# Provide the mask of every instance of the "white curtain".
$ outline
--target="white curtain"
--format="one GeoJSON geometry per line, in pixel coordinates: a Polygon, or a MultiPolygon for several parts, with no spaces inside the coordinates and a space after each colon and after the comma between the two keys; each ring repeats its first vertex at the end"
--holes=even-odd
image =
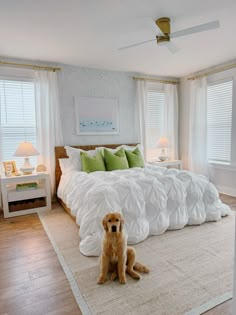
{"type": "Polygon", "coordinates": [[[61,123],[59,100],[58,88],[57,79],[57,73],[50,71],[35,71],[35,93],[36,109],[37,131],[37,140],[38,150],[40,154],[38,161],[39,164],[44,164],[46,167],[51,179],[51,188],[52,196],[55,192],[55,160],[54,147],[59,145],[63,145],[63,141],[61,123]]]}
{"type": "Polygon", "coordinates": [[[144,149],[144,156],[146,161],[146,153],[147,135],[146,131],[147,115],[147,85],[146,81],[142,80],[137,80],[136,82],[137,86],[136,93],[136,108],[137,118],[136,118],[138,134],[138,141],[143,145],[144,149]]]}
{"type": "Polygon", "coordinates": [[[164,87],[165,98],[164,115],[164,120],[162,136],[164,136],[168,138],[169,142],[169,154],[168,152],[169,159],[173,160],[177,160],[178,158],[178,96],[177,89],[176,85],[172,84],[165,84],[164,87]]]}
{"type": "MultiPolygon", "coordinates": [[[[164,86],[165,102],[163,124],[162,136],[168,137],[169,142],[169,159],[178,159],[178,97],[176,85],[168,84],[164,86]]],[[[139,140],[144,147],[145,159],[146,157],[147,131],[146,132],[147,120],[147,92],[148,86],[146,81],[141,80],[137,80],[137,105],[138,119],[139,140]]],[[[158,84],[157,89],[160,89],[160,84],[158,84]]]]}
{"type": "Polygon", "coordinates": [[[208,177],[207,151],[207,82],[206,77],[198,80],[193,80],[190,84],[190,108],[189,131],[189,169],[194,172],[200,174],[204,175],[208,177]]]}

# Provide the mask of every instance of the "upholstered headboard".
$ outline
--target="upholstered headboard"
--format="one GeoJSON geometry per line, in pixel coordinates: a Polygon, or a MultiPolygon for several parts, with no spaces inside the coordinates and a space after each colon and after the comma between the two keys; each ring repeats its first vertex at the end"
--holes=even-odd
{"type": "MultiPolygon", "coordinates": [[[[58,146],[56,147],[55,148],[55,160],[56,158],[55,165],[55,175],[56,189],[57,189],[59,184],[61,175],[61,171],[59,163],[59,158],[68,158],[64,146],[58,146]]],[[[90,150],[94,150],[96,147],[100,147],[115,148],[119,146],[121,146],[121,144],[106,144],[104,145],[90,145],[82,146],[84,145],[78,146],[73,146],[71,147],[82,149],[86,151],[90,150]]],[[[136,143],[134,144],[125,144],[127,145],[134,146],[138,144],[136,143]]]]}

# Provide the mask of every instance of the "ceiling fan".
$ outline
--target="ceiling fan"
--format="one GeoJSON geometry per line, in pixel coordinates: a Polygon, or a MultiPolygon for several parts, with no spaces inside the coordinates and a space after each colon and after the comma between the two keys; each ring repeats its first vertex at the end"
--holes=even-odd
{"type": "Polygon", "coordinates": [[[182,30],[172,33],[171,34],[170,18],[167,17],[163,17],[158,19],[155,22],[159,30],[158,34],[155,39],[148,40],[146,41],[133,44],[123,47],[117,49],[119,50],[123,50],[137,46],[143,44],[153,41],[156,41],[158,46],[159,45],[164,44],[173,54],[179,50],[177,46],[171,41],[171,39],[196,33],[205,31],[213,29],[220,27],[220,24],[218,20],[203,24],[182,30]]]}

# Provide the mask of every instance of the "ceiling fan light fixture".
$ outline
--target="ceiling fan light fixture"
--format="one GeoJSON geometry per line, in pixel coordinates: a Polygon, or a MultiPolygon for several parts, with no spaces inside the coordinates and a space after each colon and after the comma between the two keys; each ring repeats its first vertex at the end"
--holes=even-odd
{"type": "Polygon", "coordinates": [[[170,42],[170,38],[169,35],[164,35],[166,36],[156,36],[157,44],[160,45],[167,42],[170,42]]]}

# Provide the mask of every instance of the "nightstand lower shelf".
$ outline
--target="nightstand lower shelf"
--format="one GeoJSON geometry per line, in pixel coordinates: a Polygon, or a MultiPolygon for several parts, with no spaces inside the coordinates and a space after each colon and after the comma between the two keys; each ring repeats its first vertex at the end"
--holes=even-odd
{"type": "Polygon", "coordinates": [[[44,197],[41,197],[37,198],[32,198],[30,199],[17,201],[9,202],[9,213],[16,211],[18,211],[32,209],[46,207],[46,198],[44,197]]]}
{"type": "Polygon", "coordinates": [[[38,198],[46,196],[46,192],[44,188],[38,188],[33,190],[17,191],[15,189],[8,191],[8,202],[23,200],[31,199],[36,198],[38,198]]]}

